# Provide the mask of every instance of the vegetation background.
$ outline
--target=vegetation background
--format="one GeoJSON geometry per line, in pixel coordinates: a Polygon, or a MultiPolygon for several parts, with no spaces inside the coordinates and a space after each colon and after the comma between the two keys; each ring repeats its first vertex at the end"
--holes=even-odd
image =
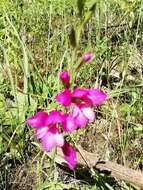
{"type": "Polygon", "coordinates": [[[72,75],[76,75],[76,85],[84,87],[99,87],[106,91],[109,95],[109,99],[107,103],[97,110],[97,119],[95,123],[83,130],[79,130],[73,137],[78,144],[88,151],[98,153],[100,159],[107,160],[111,160],[137,170],[142,170],[143,166],[143,59],[143,0],[90,0],[86,1],[72,0],[1,0],[0,5],[0,110],[0,189],[26,189],[24,190],[34,189],[38,190],[51,189],[57,190],[64,189],[74,190],[75,189],[91,190],[102,189],[140,189],[132,184],[126,184],[126,183],[97,172],[79,175],[74,172],[69,173],[63,170],[52,161],[48,157],[40,148],[33,135],[33,131],[30,127],[25,125],[25,120],[39,110],[44,110],[48,111],[58,107],[54,97],[62,88],[58,76],[60,71],[64,69],[70,71],[72,75]],[[89,63],[75,73],[73,69],[81,60],[83,53],[90,51],[94,54],[94,59],[89,63]]]}

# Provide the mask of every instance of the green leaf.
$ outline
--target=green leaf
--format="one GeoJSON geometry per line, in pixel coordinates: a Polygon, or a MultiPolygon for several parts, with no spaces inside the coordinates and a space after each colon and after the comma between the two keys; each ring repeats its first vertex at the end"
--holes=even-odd
{"type": "Polygon", "coordinates": [[[84,7],[86,0],[77,0],[77,4],[79,13],[79,16],[82,17],[84,12],[84,7]]]}
{"type": "Polygon", "coordinates": [[[70,43],[73,48],[75,48],[77,46],[76,39],[76,34],[74,28],[73,29],[72,27],[71,32],[69,36],[70,43]]]}
{"type": "Polygon", "coordinates": [[[134,127],[134,131],[142,134],[143,130],[143,126],[140,124],[136,124],[136,127],[134,127]]]}
{"type": "Polygon", "coordinates": [[[94,3],[89,9],[85,15],[85,16],[84,20],[83,25],[87,23],[92,16],[94,12],[96,7],[96,3],[94,3]]]}

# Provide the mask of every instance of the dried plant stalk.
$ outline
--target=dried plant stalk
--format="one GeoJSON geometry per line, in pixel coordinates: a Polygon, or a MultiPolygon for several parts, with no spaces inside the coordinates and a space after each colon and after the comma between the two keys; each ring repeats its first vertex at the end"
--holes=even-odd
{"type": "MultiPolygon", "coordinates": [[[[107,161],[100,161],[99,162],[98,157],[96,154],[85,151],[81,146],[78,146],[77,159],[77,165],[78,165],[84,168],[93,168],[101,172],[110,174],[111,176],[124,181],[127,182],[133,183],[140,187],[143,187],[143,173],[139,171],[134,170],[118,164],[113,162],[107,161]]],[[[63,166],[66,166],[66,163],[63,157],[63,155],[61,149],[57,149],[57,154],[55,158],[55,161],[59,164],[63,166]]],[[[51,159],[51,155],[49,152],[48,155],[51,159]]]]}

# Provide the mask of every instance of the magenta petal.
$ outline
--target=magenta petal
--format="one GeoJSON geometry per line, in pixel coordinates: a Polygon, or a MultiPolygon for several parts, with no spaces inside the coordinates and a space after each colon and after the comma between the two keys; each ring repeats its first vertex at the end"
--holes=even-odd
{"type": "Polygon", "coordinates": [[[48,124],[53,124],[54,125],[58,123],[61,123],[62,121],[62,116],[60,112],[56,111],[52,111],[52,113],[51,111],[48,117],[48,124]]]}
{"type": "Polygon", "coordinates": [[[86,127],[87,123],[88,125],[88,120],[84,115],[82,112],[80,113],[79,114],[75,119],[75,121],[79,128],[83,128],[86,127]]]}
{"type": "Polygon", "coordinates": [[[44,137],[41,138],[41,142],[44,150],[46,151],[50,151],[57,146],[62,147],[64,144],[64,139],[63,135],[59,133],[58,129],[54,127],[52,127],[52,129],[51,127],[47,133],[46,133],[44,137]]]}
{"type": "Polygon", "coordinates": [[[77,129],[77,126],[75,121],[73,117],[67,114],[65,114],[64,117],[64,121],[62,125],[62,126],[65,132],[66,131],[67,132],[71,132],[77,129]]]}
{"type": "Polygon", "coordinates": [[[96,106],[103,104],[101,103],[105,103],[104,102],[107,98],[107,94],[102,91],[98,89],[93,89],[89,90],[89,93],[88,98],[92,101],[93,105],[98,105],[96,106]]]}
{"type": "Polygon", "coordinates": [[[73,117],[72,116],[68,116],[67,119],[66,126],[66,130],[69,132],[71,132],[77,129],[77,126],[75,121],[73,117]]]}
{"type": "Polygon", "coordinates": [[[56,142],[54,138],[54,136],[51,132],[47,132],[45,136],[41,139],[41,143],[44,150],[46,151],[50,151],[54,148],[56,147],[56,142]]]}
{"type": "Polygon", "coordinates": [[[71,103],[71,92],[67,89],[66,88],[63,92],[56,96],[56,101],[66,107],[70,105],[71,103]]]}
{"type": "Polygon", "coordinates": [[[68,165],[71,170],[73,170],[75,168],[77,161],[76,152],[73,148],[69,143],[65,142],[64,147],[63,145],[62,149],[64,156],[64,158],[67,162],[68,165]]]}
{"type": "Polygon", "coordinates": [[[79,102],[85,103],[89,105],[92,105],[92,103],[90,99],[88,98],[89,92],[89,90],[88,89],[84,89],[76,88],[72,94],[73,100],[73,102],[77,103],[79,99],[79,102]]]}
{"type": "Polygon", "coordinates": [[[83,89],[77,88],[73,91],[72,96],[72,97],[77,98],[82,98],[82,97],[87,95],[88,91],[87,89],[83,89]]]}
{"type": "Polygon", "coordinates": [[[71,109],[72,107],[72,117],[74,118],[78,116],[80,109],[79,111],[79,107],[74,104],[73,103],[71,109]]]}
{"type": "Polygon", "coordinates": [[[84,107],[81,109],[83,113],[89,121],[89,122],[93,122],[95,119],[95,114],[93,110],[89,107],[84,107]]]}
{"type": "Polygon", "coordinates": [[[90,61],[92,59],[93,55],[91,52],[88,52],[84,54],[83,58],[83,62],[86,63],[90,61]]]}
{"type": "Polygon", "coordinates": [[[54,136],[55,142],[56,140],[56,144],[58,147],[62,147],[64,144],[64,138],[62,134],[58,133],[57,132],[54,136]]]}
{"type": "Polygon", "coordinates": [[[70,80],[70,76],[68,72],[64,71],[60,73],[60,79],[64,82],[62,83],[69,84],[70,80]]]}
{"type": "Polygon", "coordinates": [[[48,132],[49,128],[47,127],[41,127],[43,128],[38,128],[36,131],[36,135],[37,139],[39,139],[43,137],[43,135],[44,137],[47,132],[48,132]]]}
{"type": "Polygon", "coordinates": [[[75,105],[73,109],[73,111],[72,116],[73,116],[77,126],[80,128],[84,128],[87,124],[88,122],[88,118],[87,118],[79,107],[75,105]]]}
{"type": "Polygon", "coordinates": [[[44,112],[39,112],[37,113],[26,121],[27,124],[34,128],[38,128],[45,127],[47,124],[48,117],[48,113],[44,112]]]}

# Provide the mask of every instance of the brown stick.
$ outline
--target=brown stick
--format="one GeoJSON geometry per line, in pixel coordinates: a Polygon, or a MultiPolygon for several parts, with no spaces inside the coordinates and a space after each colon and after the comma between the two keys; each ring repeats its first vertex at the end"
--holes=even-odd
{"type": "MultiPolygon", "coordinates": [[[[90,153],[82,149],[83,148],[79,146],[78,148],[79,152],[77,154],[77,164],[85,168],[93,168],[96,170],[103,172],[108,173],[113,177],[117,178],[126,182],[134,183],[135,184],[140,187],[143,187],[143,173],[126,167],[113,162],[107,161],[98,161],[98,158],[96,154],[92,153],[90,153]]],[[[63,157],[63,154],[60,148],[59,150],[58,148],[57,153],[55,160],[58,164],[66,166],[66,163],[63,157]]],[[[48,152],[48,155],[51,159],[51,156],[48,152]]]]}
{"type": "Polygon", "coordinates": [[[78,163],[82,164],[80,165],[85,165],[83,158],[87,160],[85,161],[88,162],[88,166],[89,166],[95,169],[103,172],[107,172],[110,173],[111,176],[127,182],[133,183],[141,187],[143,187],[143,173],[140,172],[126,167],[113,162],[107,161],[108,162],[102,161],[104,162],[98,162],[98,159],[96,154],[90,153],[86,151],[80,146],[79,149],[82,154],[82,157],[78,152],[78,163]]]}
{"type": "Polygon", "coordinates": [[[98,169],[100,171],[106,171],[110,172],[110,174],[111,176],[127,182],[133,183],[139,186],[139,187],[143,187],[143,173],[140,172],[132,169],[130,169],[121,165],[117,164],[113,162],[108,161],[106,162],[100,163],[100,162],[96,164],[95,169],[98,169]]]}

